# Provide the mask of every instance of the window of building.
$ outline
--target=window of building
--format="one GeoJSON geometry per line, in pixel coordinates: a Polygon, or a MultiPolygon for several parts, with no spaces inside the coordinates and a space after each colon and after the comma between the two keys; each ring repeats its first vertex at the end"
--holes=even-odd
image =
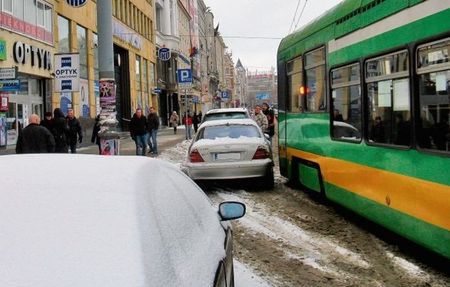
{"type": "Polygon", "coordinates": [[[12,14],[13,12],[13,0],[2,0],[2,11],[12,14]]]}
{"type": "Polygon", "coordinates": [[[148,93],[149,89],[148,84],[148,62],[145,58],[143,61],[142,76],[142,83],[143,91],[144,93],[148,93]]]}
{"type": "MultiPolygon", "coordinates": [[[[36,9],[29,8],[24,10],[24,21],[30,24],[35,25],[36,25],[36,19],[37,9],[36,9]]],[[[36,7],[35,4],[34,0],[24,0],[24,7],[36,7]]]]}
{"type": "Polygon", "coordinates": [[[52,10],[50,6],[46,5],[44,5],[44,26],[45,30],[50,31],[52,31],[52,21],[53,23],[52,14],[52,10]]]}
{"type": "Polygon", "coordinates": [[[360,75],[360,68],[359,64],[354,64],[352,65],[343,67],[332,70],[331,74],[332,98],[332,106],[331,117],[333,122],[332,131],[332,137],[336,139],[340,139],[360,141],[362,132],[362,113],[361,98],[360,75]]]}
{"type": "Polygon", "coordinates": [[[325,50],[323,47],[316,50],[310,52],[305,55],[305,76],[306,86],[305,90],[306,94],[306,111],[314,112],[326,109],[325,102],[326,104],[325,97],[326,92],[325,89],[325,50]]]}
{"type": "Polygon", "coordinates": [[[156,27],[157,31],[161,32],[162,30],[162,8],[157,5],[156,8],[156,27]]]}
{"type": "Polygon", "coordinates": [[[78,48],[80,63],[80,77],[86,79],[88,78],[88,74],[87,55],[88,57],[87,50],[87,33],[85,28],[81,26],[77,25],[77,36],[78,48]]]}
{"type": "Polygon", "coordinates": [[[142,92],[141,85],[142,84],[141,77],[141,57],[137,55],[136,55],[135,74],[135,87],[137,100],[138,106],[142,107],[142,97],[141,90],[142,92]]]}
{"type": "Polygon", "coordinates": [[[287,68],[286,66],[287,71],[288,85],[288,91],[287,112],[304,112],[304,92],[302,66],[303,61],[301,55],[293,60],[287,63],[287,68]]]}
{"type": "Polygon", "coordinates": [[[36,2],[37,6],[37,25],[41,27],[44,27],[45,21],[44,4],[41,2],[38,1],[36,2]]]}
{"type": "Polygon", "coordinates": [[[409,79],[408,74],[409,64],[407,51],[403,51],[368,60],[365,65],[366,71],[368,113],[368,119],[369,141],[375,143],[391,144],[402,146],[409,146],[411,139],[411,124],[410,120],[411,115],[409,79]]]}
{"type": "Polygon", "coordinates": [[[420,116],[418,120],[418,128],[416,134],[419,147],[426,149],[450,152],[450,54],[450,38],[442,40],[424,45],[418,48],[417,53],[417,74],[419,74],[419,102],[420,116]]]}
{"type": "Polygon", "coordinates": [[[151,62],[150,65],[150,76],[149,74],[150,79],[150,83],[151,87],[152,87],[156,86],[155,69],[155,64],[151,62]]]}
{"type": "Polygon", "coordinates": [[[99,71],[98,54],[98,35],[94,33],[93,35],[93,39],[94,49],[93,48],[94,55],[94,59],[93,57],[94,63],[94,80],[99,80],[99,71]]]}
{"type": "Polygon", "coordinates": [[[22,0],[18,0],[14,1],[13,15],[17,18],[23,20],[24,18],[24,1],[22,0]]]}
{"type": "Polygon", "coordinates": [[[70,24],[69,20],[59,15],[58,16],[58,52],[63,53],[69,53],[70,51],[70,24]]]}

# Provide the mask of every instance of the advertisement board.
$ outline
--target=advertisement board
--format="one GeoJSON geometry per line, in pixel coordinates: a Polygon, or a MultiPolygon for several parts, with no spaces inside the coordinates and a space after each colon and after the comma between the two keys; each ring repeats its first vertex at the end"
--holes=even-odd
{"type": "Polygon", "coordinates": [[[79,58],[79,53],[68,53],[66,54],[55,54],[55,69],[54,92],[80,92],[80,83],[79,75],[80,71],[79,58]]]}

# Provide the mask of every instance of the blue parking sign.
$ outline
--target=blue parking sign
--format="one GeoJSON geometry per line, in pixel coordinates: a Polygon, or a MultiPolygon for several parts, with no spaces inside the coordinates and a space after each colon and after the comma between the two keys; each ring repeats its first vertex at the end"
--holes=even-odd
{"type": "Polygon", "coordinates": [[[192,83],[192,74],[191,69],[178,69],[177,72],[177,77],[178,83],[185,84],[192,83]]]}

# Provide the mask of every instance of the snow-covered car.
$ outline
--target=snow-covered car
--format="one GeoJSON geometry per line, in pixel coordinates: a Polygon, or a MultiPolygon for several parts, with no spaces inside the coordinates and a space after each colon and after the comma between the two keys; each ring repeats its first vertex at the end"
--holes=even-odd
{"type": "Polygon", "coordinates": [[[244,216],[245,204],[234,202],[221,203],[217,211],[202,190],[173,164],[143,157],[113,157],[82,155],[35,154],[2,156],[0,170],[2,180],[0,196],[0,286],[111,286],[233,286],[232,235],[230,224],[224,221],[244,216]]]}
{"type": "Polygon", "coordinates": [[[258,178],[260,185],[271,189],[274,184],[273,162],[272,151],[270,143],[257,125],[256,122],[250,119],[229,119],[225,120],[208,121],[202,124],[199,129],[191,145],[188,150],[186,158],[182,166],[183,170],[194,180],[210,180],[227,179],[258,178]]]}
{"type": "Polygon", "coordinates": [[[243,119],[250,118],[250,116],[248,110],[244,108],[222,108],[220,109],[214,109],[210,110],[204,115],[202,119],[202,123],[213,120],[235,119],[243,119]]]}

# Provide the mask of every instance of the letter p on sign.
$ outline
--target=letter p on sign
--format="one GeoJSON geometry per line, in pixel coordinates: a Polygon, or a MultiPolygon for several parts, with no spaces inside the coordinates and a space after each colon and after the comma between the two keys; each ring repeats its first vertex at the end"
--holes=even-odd
{"type": "Polygon", "coordinates": [[[191,69],[179,69],[178,71],[177,69],[178,83],[192,83],[192,76],[191,69]]]}

